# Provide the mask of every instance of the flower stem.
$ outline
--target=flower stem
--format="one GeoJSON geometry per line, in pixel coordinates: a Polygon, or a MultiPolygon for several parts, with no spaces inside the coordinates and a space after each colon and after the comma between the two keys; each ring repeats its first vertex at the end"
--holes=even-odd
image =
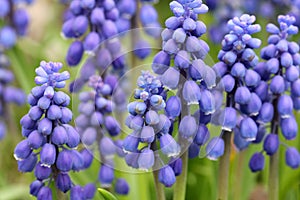
{"type": "MultiPolygon", "coordinates": [[[[174,190],[174,193],[173,200],[184,200],[186,195],[186,185],[187,181],[188,165],[188,146],[190,143],[186,141],[186,139],[181,137],[179,133],[178,139],[181,146],[182,150],[184,150],[183,154],[181,155],[182,163],[182,171],[181,173],[177,178],[174,190]]],[[[181,112],[179,119],[178,126],[179,126],[181,119],[185,116],[190,114],[190,111],[189,107],[183,98],[182,95],[183,86],[186,80],[187,76],[187,75],[185,71],[181,71],[181,73],[178,90],[177,96],[180,97],[182,107],[181,112]]]]}
{"type": "Polygon", "coordinates": [[[220,159],[219,165],[218,188],[218,194],[217,199],[220,200],[227,200],[228,198],[228,191],[229,185],[228,187],[229,177],[230,158],[231,144],[231,137],[232,133],[227,131],[224,131],[223,134],[222,138],[223,138],[225,145],[225,149],[224,154],[220,159]]]}
{"type": "Polygon", "coordinates": [[[278,151],[270,157],[269,175],[269,195],[269,200],[278,200],[278,175],[279,167],[278,169],[279,163],[279,153],[278,151]]]}
{"type": "Polygon", "coordinates": [[[182,155],[181,157],[182,161],[182,171],[181,175],[177,178],[174,190],[174,195],[173,200],[183,200],[185,199],[186,191],[187,174],[188,164],[188,151],[185,151],[182,155]]]}
{"type": "MultiPolygon", "coordinates": [[[[269,200],[278,200],[279,192],[278,188],[279,178],[278,176],[279,172],[279,150],[277,150],[276,153],[271,156],[270,155],[269,171],[269,175],[268,192],[269,200]]],[[[274,109],[274,116],[271,125],[271,133],[279,134],[278,133],[278,127],[279,117],[277,109],[274,109]]],[[[273,104],[274,108],[277,108],[278,98],[280,97],[276,97],[273,101],[273,104]]]]}
{"type": "Polygon", "coordinates": [[[159,182],[158,176],[159,170],[155,170],[154,172],[153,170],[153,173],[155,185],[157,200],[165,200],[164,186],[159,182]]]}

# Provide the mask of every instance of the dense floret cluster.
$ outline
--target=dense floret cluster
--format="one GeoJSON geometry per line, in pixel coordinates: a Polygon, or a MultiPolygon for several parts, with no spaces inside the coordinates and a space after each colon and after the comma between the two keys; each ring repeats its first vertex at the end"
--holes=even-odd
{"type": "MultiPolygon", "coordinates": [[[[261,79],[260,74],[253,69],[258,63],[258,57],[253,50],[259,48],[261,44],[260,40],[251,36],[251,35],[260,31],[261,29],[258,24],[253,24],[256,19],[253,15],[244,14],[240,17],[235,17],[228,21],[227,25],[230,32],[226,35],[222,41],[222,50],[218,53],[219,62],[213,66],[216,73],[220,79],[217,89],[221,91],[224,90],[226,93],[226,107],[219,110],[219,116],[216,123],[222,126],[223,132],[234,132],[234,141],[237,148],[241,150],[247,147],[249,142],[255,140],[258,134],[258,127],[252,117],[258,115],[262,105],[262,101],[256,92],[256,88],[259,88],[261,79]]],[[[219,151],[224,151],[224,145],[221,141],[219,151]]],[[[224,153],[219,153],[218,156],[220,156],[224,153]]],[[[219,148],[216,144],[214,148],[219,148]]]]}
{"type": "MultiPolygon", "coordinates": [[[[125,138],[123,144],[123,148],[126,153],[125,159],[128,165],[132,167],[147,171],[154,167],[158,167],[164,165],[163,159],[158,155],[158,150],[161,150],[162,154],[166,156],[170,165],[163,166],[159,171],[159,179],[164,185],[169,187],[174,184],[176,179],[175,176],[180,174],[181,171],[180,166],[176,166],[176,168],[172,168],[174,162],[174,158],[180,154],[180,147],[171,134],[171,122],[167,115],[163,112],[165,108],[170,111],[169,114],[175,115],[179,115],[180,111],[180,106],[175,105],[174,109],[171,109],[172,105],[169,105],[167,109],[165,104],[170,104],[171,102],[165,102],[166,96],[163,86],[160,80],[145,70],[138,79],[137,84],[139,88],[135,90],[134,97],[135,101],[129,103],[128,107],[129,115],[126,120],[126,125],[134,131],[125,138]]],[[[178,99],[176,103],[181,103],[178,99]]],[[[176,160],[175,162],[181,162],[176,160]]]]}
{"type": "MultiPolygon", "coordinates": [[[[283,136],[287,140],[292,140],[296,138],[298,130],[298,126],[293,111],[300,109],[300,90],[299,67],[300,62],[299,45],[295,42],[289,40],[289,36],[294,35],[298,33],[298,28],[294,25],[295,21],[295,17],[287,15],[286,16],[280,15],[278,18],[279,27],[273,24],[268,24],[266,28],[269,33],[271,34],[268,39],[268,45],[261,50],[261,57],[267,61],[265,61],[256,66],[255,70],[259,73],[262,78],[261,85],[257,90],[257,94],[263,102],[262,107],[256,120],[256,121],[264,126],[271,122],[271,131],[265,137],[261,136],[261,141],[263,138],[263,149],[266,154],[271,156],[277,152],[280,143],[279,138],[279,127],[283,136]]],[[[285,145],[286,149],[285,158],[286,156],[286,164],[292,168],[298,168],[300,164],[300,155],[296,148],[285,145]]],[[[257,153],[250,159],[250,167],[253,172],[264,169],[264,157],[261,153],[257,153]]]]}
{"type": "Polygon", "coordinates": [[[31,107],[28,113],[20,121],[22,128],[22,134],[26,139],[22,140],[15,148],[14,152],[14,156],[18,162],[18,169],[22,172],[33,172],[37,180],[30,185],[30,193],[38,199],[52,199],[52,192],[49,186],[53,180],[57,188],[65,193],[71,189],[71,200],[73,195],[79,193],[82,199],[91,199],[95,193],[95,188],[92,184],[88,184],[83,188],[79,186],[74,186],[68,173],[70,170],[79,171],[87,167],[85,151],[80,152],[75,149],[80,142],[80,137],[77,131],[69,124],[72,119],[72,111],[67,107],[70,102],[70,97],[63,92],[56,90],[65,87],[66,82],[70,77],[69,73],[65,71],[61,73],[59,71],[62,67],[61,63],[48,62],[42,61],[36,71],[35,83],[39,86],[34,87],[28,97],[28,102],[31,107]]]}
{"type": "MultiPolygon", "coordinates": [[[[87,149],[92,154],[95,150],[99,150],[100,158],[102,164],[100,169],[98,178],[103,188],[111,188],[114,178],[114,156],[117,155],[124,158],[124,154],[121,146],[122,144],[122,140],[112,139],[117,137],[121,133],[121,128],[117,120],[112,115],[113,111],[115,108],[115,99],[126,101],[118,94],[120,89],[117,85],[117,77],[111,75],[106,77],[103,81],[101,77],[95,75],[90,77],[89,86],[93,89],[90,91],[84,91],[79,94],[80,103],[78,107],[80,114],[75,120],[77,129],[81,136],[81,140],[87,149]]],[[[127,183],[124,179],[117,179],[115,186],[115,191],[120,194],[127,194],[129,191],[129,187],[127,183]]]]}

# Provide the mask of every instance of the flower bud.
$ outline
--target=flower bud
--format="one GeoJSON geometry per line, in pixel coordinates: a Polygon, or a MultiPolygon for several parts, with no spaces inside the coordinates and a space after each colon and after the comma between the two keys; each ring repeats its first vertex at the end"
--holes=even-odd
{"type": "Polygon", "coordinates": [[[52,121],[47,118],[43,118],[38,124],[38,132],[44,135],[50,135],[52,132],[52,121]]]}
{"type": "Polygon", "coordinates": [[[236,110],[234,108],[230,107],[226,107],[219,117],[219,122],[222,126],[222,130],[231,131],[236,125],[237,121],[237,117],[236,110]]]}
{"type": "Polygon", "coordinates": [[[107,130],[111,136],[117,136],[120,132],[120,126],[117,120],[114,118],[110,116],[107,116],[105,119],[105,126],[107,130]]]}
{"type": "Polygon", "coordinates": [[[270,85],[270,89],[273,94],[280,94],[284,92],[285,90],[284,78],[282,76],[278,75],[276,75],[276,77],[275,75],[271,81],[270,85]]]}
{"type": "Polygon", "coordinates": [[[159,51],[161,52],[158,52],[155,56],[153,60],[152,69],[156,74],[160,74],[160,75],[162,74],[169,68],[170,64],[170,55],[163,51],[159,51]]]}
{"type": "Polygon", "coordinates": [[[180,100],[177,96],[173,96],[169,98],[166,103],[166,107],[165,109],[166,113],[170,119],[171,118],[174,119],[180,115],[181,111],[181,104],[180,100]]]}
{"type": "Polygon", "coordinates": [[[277,150],[279,146],[279,139],[277,134],[276,134],[271,133],[267,135],[264,141],[263,147],[267,154],[269,155],[273,155],[277,150]]]}
{"type": "Polygon", "coordinates": [[[28,140],[29,145],[34,149],[37,149],[41,147],[44,143],[46,141],[44,136],[37,131],[35,130],[33,131],[32,131],[28,137],[27,142],[28,140]]]}
{"type": "Polygon", "coordinates": [[[48,167],[50,167],[55,163],[56,157],[56,153],[57,153],[54,145],[47,143],[42,147],[42,149],[40,153],[40,159],[41,165],[48,167]]]}
{"type": "Polygon", "coordinates": [[[179,155],[180,151],[180,147],[179,145],[170,134],[166,133],[167,134],[162,134],[162,135],[159,139],[160,143],[160,147],[163,154],[167,155],[169,157],[174,157],[178,155],[179,155]]]}
{"type": "Polygon", "coordinates": [[[263,170],[265,162],[265,161],[264,157],[262,153],[254,153],[249,162],[249,166],[252,172],[255,172],[263,170]]]}
{"type": "Polygon", "coordinates": [[[197,130],[197,124],[195,118],[191,116],[184,116],[181,121],[179,127],[179,133],[183,138],[187,138],[191,137],[195,135],[197,130]]]}
{"type": "Polygon", "coordinates": [[[248,117],[243,119],[242,120],[240,124],[240,131],[241,135],[244,139],[248,141],[252,141],[256,139],[257,134],[258,130],[256,123],[254,122],[252,118],[248,117]]]}
{"type": "Polygon", "coordinates": [[[112,140],[108,137],[104,137],[100,140],[99,147],[100,153],[105,157],[113,157],[116,152],[116,147],[112,140]]]}
{"type": "Polygon", "coordinates": [[[82,42],[78,41],[74,41],[70,46],[67,53],[67,62],[69,66],[74,66],[78,65],[81,60],[82,56],[83,56],[84,48],[82,42]]]}
{"type": "Polygon", "coordinates": [[[30,194],[36,197],[37,197],[39,191],[43,186],[44,185],[41,181],[37,180],[33,181],[30,185],[30,194]]]}
{"type": "Polygon", "coordinates": [[[100,171],[99,172],[99,176],[98,178],[100,182],[102,187],[107,188],[105,187],[110,187],[113,181],[114,177],[114,170],[108,166],[104,165],[101,165],[100,171]]]}
{"type": "Polygon", "coordinates": [[[198,104],[198,103],[201,98],[201,94],[200,89],[196,82],[192,81],[193,80],[189,80],[185,82],[182,93],[183,97],[187,103],[188,105],[193,104],[198,104]]]}
{"type": "Polygon", "coordinates": [[[123,147],[124,151],[131,152],[135,152],[137,150],[139,143],[139,138],[136,136],[131,134],[129,135],[124,139],[123,143],[123,147]]]}
{"type": "Polygon", "coordinates": [[[223,139],[218,137],[213,137],[208,143],[206,147],[207,158],[211,160],[216,160],[224,154],[224,150],[225,146],[223,139]]]}
{"type": "Polygon", "coordinates": [[[236,91],[234,98],[236,103],[241,104],[241,105],[246,104],[250,101],[251,97],[251,94],[248,88],[244,86],[240,86],[242,87],[239,87],[236,91]]]}
{"type": "Polygon", "coordinates": [[[43,200],[41,199],[46,200],[52,200],[52,192],[50,188],[45,186],[43,186],[39,191],[37,197],[38,200],[43,200]]]}
{"type": "Polygon", "coordinates": [[[141,142],[152,143],[154,140],[155,135],[154,130],[151,126],[144,126],[141,131],[141,136],[140,134],[141,139],[140,137],[141,142]]]}
{"type": "Polygon", "coordinates": [[[60,190],[65,193],[71,189],[72,185],[72,183],[70,178],[68,174],[66,173],[58,173],[58,174],[55,181],[56,185],[56,187],[60,190]]]}
{"type": "Polygon", "coordinates": [[[81,139],[81,140],[84,145],[88,145],[89,146],[93,144],[96,140],[97,135],[97,131],[96,129],[92,127],[88,127],[83,133],[81,139]]]}
{"type": "Polygon", "coordinates": [[[56,164],[56,167],[63,172],[67,172],[71,170],[72,168],[73,163],[72,160],[72,154],[70,150],[63,150],[58,153],[56,164]]]}
{"type": "Polygon", "coordinates": [[[147,171],[154,165],[154,152],[150,149],[147,148],[143,149],[139,155],[137,162],[138,162],[139,169],[147,171]]]}
{"type": "Polygon", "coordinates": [[[294,117],[292,116],[288,118],[285,118],[281,119],[281,121],[280,125],[283,136],[288,140],[291,140],[295,138],[297,134],[298,130],[298,126],[296,121],[294,117]]]}
{"type": "Polygon", "coordinates": [[[174,172],[172,168],[168,165],[166,165],[166,166],[160,169],[159,172],[158,177],[160,182],[163,184],[167,187],[171,187],[176,181],[175,173],[174,172]]]}
{"type": "Polygon", "coordinates": [[[204,145],[208,140],[210,136],[209,130],[208,129],[204,124],[200,124],[197,131],[196,135],[194,139],[194,143],[196,143],[198,145],[204,145]]]}
{"type": "Polygon", "coordinates": [[[30,146],[30,144],[28,140],[26,139],[18,143],[14,150],[14,156],[16,160],[21,160],[25,159],[31,154],[32,150],[30,146]]]}
{"type": "Polygon", "coordinates": [[[43,180],[49,178],[52,172],[52,169],[43,165],[43,164],[39,162],[35,167],[34,174],[37,179],[42,181],[43,180]]]}
{"type": "Polygon", "coordinates": [[[285,155],[285,161],[288,166],[294,169],[298,168],[300,165],[300,155],[297,149],[293,147],[290,147],[286,150],[285,155]]]}
{"type": "Polygon", "coordinates": [[[117,180],[115,186],[115,192],[120,195],[127,195],[129,192],[129,186],[125,179],[120,178],[118,179],[117,180]]]}
{"type": "Polygon", "coordinates": [[[37,160],[37,156],[33,153],[31,154],[27,157],[28,158],[22,160],[18,160],[18,169],[19,171],[24,173],[28,172],[32,172],[35,166],[36,166],[37,160]]]}
{"type": "Polygon", "coordinates": [[[190,159],[195,158],[199,155],[200,151],[200,147],[196,144],[193,142],[192,142],[189,147],[188,150],[188,156],[190,159]]]}

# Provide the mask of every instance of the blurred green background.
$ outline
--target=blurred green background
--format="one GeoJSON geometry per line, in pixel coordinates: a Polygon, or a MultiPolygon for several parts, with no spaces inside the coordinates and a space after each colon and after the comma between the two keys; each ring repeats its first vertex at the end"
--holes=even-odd
{"type": "MultiPolygon", "coordinates": [[[[7,52],[11,60],[13,70],[16,77],[16,84],[23,88],[27,94],[34,85],[35,68],[41,60],[63,62],[65,67],[65,55],[71,40],[66,40],[62,38],[60,34],[61,30],[62,14],[66,7],[57,1],[51,0],[36,0],[34,4],[28,8],[31,18],[31,23],[28,36],[20,39],[17,46],[7,52]]],[[[33,174],[21,174],[17,169],[17,163],[13,157],[13,151],[15,146],[22,138],[19,123],[20,118],[28,111],[28,106],[19,107],[11,106],[10,109],[11,119],[8,120],[9,131],[5,139],[0,142],[0,200],[22,200],[33,199],[29,194],[29,185],[34,179],[33,174]]],[[[266,157],[266,166],[264,172],[252,174],[248,167],[248,161],[253,153],[262,149],[261,145],[251,145],[248,149],[242,152],[232,151],[231,159],[229,197],[230,200],[262,200],[267,199],[267,193],[268,157],[266,157]]],[[[196,158],[189,161],[189,167],[187,187],[187,195],[186,199],[193,200],[207,200],[216,199],[217,187],[218,163],[204,158],[196,158]]],[[[151,173],[135,174],[117,172],[117,176],[125,177],[129,181],[130,187],[130,192],[128,196],[117,196],[118,199],[139,200],[151,200],[155,199],[155,190],[151,173]]],[[[280,159],[280,200],[300,200],[300,169],[292,170],[285,165],[284,156],[284,152],[281,150],[280,159]]],[[[94,182],[98,174],[99,162],[94,161],[91,169],[78,173],[73,173],[72,177],[75,183],[83,185],[89,182],[94,182]]],[[[165,19],[171,15],[168,5],[168,1],[162,0],[156,5],[162,25],[165,19]]],[[[211,49],[210,54],[211,60],[208,62],[217,61],[217,56],[220,46],[212,44],[205,34],[204,38],[208,43],[211,49]]],[[[262,19],[257,19],[263,28],[262,32],[255,35],[263,41],[262,47],[267,43],[267,35],[264,29],[267,22],[262,19]]],[[[200,17],[208,27],[213,23],[213,17],[210,13],[200,17]]],[[[80,67],[74,68],[64,68],[70,71],[73,79],[80,67]]],[[[287,143],[300,149],[300,141],[298,136],[297,140],[287,143]]],[[[167,199],[172,199],[172,187],[166,190],[167,199]]],[[[299,114],[296,114],[297,120],[300,125],[300,119],[299,114]]],[[[144,62],[151,63],[151,57],[144,62]]],[[[98,194],[94,199],[102,199],[98,194]]]]}

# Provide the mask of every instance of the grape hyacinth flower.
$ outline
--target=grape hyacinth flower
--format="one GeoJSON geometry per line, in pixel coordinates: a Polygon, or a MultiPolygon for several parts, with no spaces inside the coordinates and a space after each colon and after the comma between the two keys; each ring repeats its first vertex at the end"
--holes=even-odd
{"type": "Polygon", "coordinates": [[[25,102],[25,93],[20,89],[13,86],[12,85],[12,84],[14,80],[14,76],[13,72],[9,69],[10,63],[9,59],[4,53],[3,49],[0,49],[0,102],[0,140],[1,140],[5,137],[6,133],[7,125],[7,119],[11,116],[7,116],[9,115],[8,106],[9,104],[13,103],[19,106],[23,105],[25,102]]]}
{"type": "Polygon", "coordinates": [[[168,187],[172,186],[176,180],[175,176],[180,174],[181,168],[180,163],[171,167],[172,163],[176,162],[176,158],[180,152],[180,146],[172,136],[171,133],[171,121],[167,115],[163,112],[169,102],[166,103],[165,98],[165,91],[161,82],[159,79],[152,75],[147,71],[143,71],[137,82],[138,88],[134,93],[134,97],[135,101],[128,103],[128,109],[129,115],[126,120],[126,125],[133,131],[123,140],[123,149],[126,154],[125,159],[128,165],[134,168],[147,171],[151,169],[155,170],[159,166],[164,165],[163,159],[168,159],[168,164],[159,170],[159,176],[166,174],[167,176],[162,176],[165,178],[159,178],[159,181],[168,187]],[[157,154],[161,150],[162,155],[157,154]]]}
{"type": "MultiPolygon", "coordinates": [[[[299,87],[300,89],[299,68],[300,61],[299,46],[296,42],[289,41],[289,37],[298,33],[298,28],[294,25],[296,21],[295,17],[288,15],[279,15],[278,18],[279,27],[271,23],[266,26],[267,31],[271,34],[268,39],[268,45],[261,50],[261,57],[266,60],[266,61],[259,64],[255,69],[259,74],[260,72],[263,82],[269,85],[257,89],[256,93],[261,98],[263,105],[256,120],[261,126],[266,127],[270,124],[270,131],[263,140],[263,151],[271,157],[270,162],[270,176],[272,176],[276,173],[276,168],[278,169],[275,157],[277,157],[279,146],[283,141],[279,141],[279,134],[280,130],[285,140],[293,140],[297,137],[298,127],[293,111],[300,109],[298,103],[300,98],[299,87]]],[[[286,164],[292,168],[298,168],[300,164],[298,149],[286,145],[282,145],[286,148],[286,164]]],[[[263,170],[263,167],[261,167],[254,171],[263,170]]],[[[276,195],[277,191],[273,191],[276,195]]]]}
{"type": "Polygon", "coordinates": [[[253,69],[258,63],[258,58],[253,50],[260,47],[261,41],[256,38],[252,38],[251,34],[259,32],[261,28],[258,24],[253,24],[255,21],[255,17],[245,14],[240,17],[236,17],[228,21],[229,34],[225,35],[222,44],[222,49],[219,53],[218,57],[220,62],[214,65],[214,69],[220,80],[218,85],[218,89],[223,90],[227,93],[226,103],[226,107],[222,110],[217,123],[221,125],[224,133],[235,131],[234,137],[239,138],[234,141],[252,141],[256,139],[258,128],[252,117],[258,115],[262,105],[262,101],[255,92],[255,88],[259,87],[261,79],[260,75],[253,69]]]}
{"type": "MultiPolygon", "coordinates": [[[[5,51],[13,47],[16,43],[19,36],[23,36],[26,34],[29,22],[29,18],[27,13],[25,9],[20,7],[21,1],[4,0],[0,2],[0,21],[2,22],[0,28],[0,92],[0,140],[4,138],[6,134],[7,124],[6,119],[10,117],[7,108],[10,103],[14,103],[20,106],[24,104],[25,94],[21,89],[12,86],[14,79],[14,75],[10,68],[10,64],[9,57],[5,55],[5,51]]],[[[22,3],[30,4],[32,1],[25,1],[22,3]]]]}
{"type": "MultiPolygon", "coordinates": [[[[214,22],[209,29],[209,37],[213,43],[220,44],[225,34],[229,32],[227,25],[228,20],[229,20],[236,16],[240,16],[242,13],[242,8],[241,1],[237,0],[222,0],[212,4],[214,6],[210,6],[210,4],[211,0],[210,0],[206,1],[210,10],[214,17],[214,22]]],[[[212,2],[215,1],[217,0],[212,0],[212,2]]]]}
{"type": "Polygon", "coordinates": [[[227,26],[229,33],[225,35],[222,41],[222,50],[219,51],[218,58],[220,62],[216,63],[213,67],[217,75],[220,80],[216,89],[216,93],[226,92],[226,104],[224,109],[220,103],[218,109],[218,113],[214,118],[213,123],[222,127],[221,142],[215,141],[207,146],[211,148],[210,159],[215,160],[219,157],[221,157],[219,169],[219,186],[218,199],[227,199],[229,164],[224,164],[230,162],[230,153],[232,132],[234,132],[234,143],[238,150],[246,149],[250,142],[256,140],[258,133],[258,126],[254,118],[258,115],[262,105],[262,101],[259,95],[255,94],[255,89],[259,87],[261,83],[261,78],[259,73],[254,70],[258,63],[259,59],[253,50],[260,47],[261,43],[259,39],[252,37],[251,35],[260,31],[261,29],[260,25],[254,23],[256,19],[253,15],[244,14],[239,17],[235,17],[227,22],[227,26]]]}
{"type": "Polygon", "coordinates": [[[155,55],[152,66],[153,71],[157,74],[161,75],[161,81],[166,89],[171,90],[179,89],[177,96],[171,96],[167,101],[166,113],[173,124],[178,119],[180,120],[178,130],[182,149],[189,148],[189,157],[192,158],[198,156],[200,146],[204,145],[209,140],[209,131],[206,129],[204,133],[202,127],[206,125],[210,120],[206,121],[200,115],[209,117],[215,110],[215,104],[214,94],[211,93],[211,89],[216,85],[216,76],[214,71],[202,61],[209,51],[209,47],[204,40],[197,38],[206,33],[206,25],[201,21],[197,21],[198,14],[203,14],[208,11],[208,7],[200,1],[171,1],[170,7],[174,15],[166,20],[165,24],[166,26],[161,35],[163,41],[162,50],[155,55]],[[198,106],[199,110],[193,115],[187,112],[192,105],[198,106]],[[174,60],[174,66],[170,66],[171,60],[174,60]]]}
{"type": "MultiPolygon", "coordinates": [[[[97,149],[100,154],[100,159],[102,163],[99,172],[98,180],[103,188],[111,188],[115,179],[114,176],[114,158],[116,154],[120,157],[125,157],[121,146],[124,141],[116,139],[121,132],[121,128],[117,120],[112,115],[113,111],[115,108],[115,101],[117,97],[120,101],[120,98],[118,90],[122,90],[117,85],[117,77],[112,75],[107,76],[104,80],[99,76],[95,75],[90,77],[89,83],[90,91],[82,91],[79,95],[80,105],[79,103],[78,109],[80,114],[75,121],[77,129],[81,136],[81,140],[87,149],[84,149],[92,155],[97,149]]],[[[115,190],[118,194],[127,194],[129,190],[129,186],[125,180],[121,179],[116,181],[115,190]]],[[[91,157],[90,164],[92,161],[93,157],[91,157]]]]}
{"type": "MultiPolygon", "coordinates": [[[[131,116],[129,122],[134,121],[134,124],[139,124],[138,129],[142,125],[141,129],[135,130],[129,138],[128,145],[124,145],[125,150],[130,149],[139,153],[138,155],[144,154],[137,149],[140,141],[150,143],[156,140],[157,133],[160,141],[160,146],[162,149],[162,153],[167,153],[171,156],[180,149],[183,153],[182,158],[171,158],[174,164],[163,166],[155,176],[157,180],[161,182],[168,187],[175,183],[175,175],[181,173],[181,177],[185,177],[187,168],[188,154],[185,150],[190,147],[189,151],[191,157],[197,156],[199,146],[196,142],[202,144],[206,142],[209,135],[200,131],[198,141],[193,141],[199,128],[199,124],[205,125],[211,120],[196,120],[195,116],[199,115],[210,116],[215,110],[215,105],[214,96],[210,90],[215,86],[216,76],[214,71],[208,66],[203,61],[209,50],[208,45],[202,40],[197,38],[206,33],[206,27],[203,22],[197,20],[198,14],[203,14],[208,11],[208,7],[200,0],[188,1],[179,0],[170,2],[170,8],[174,15],[165,21],[166,28],[162,31],[161,36],[163,41],[162,50],[155,55],[152,66],[152,70],[159,75],[159,79],[165,92],[161,94],[149,95],[148,90],[145,98],[142,91],[137,97],[150,99],[150,103],[145,102],[133,102],[128,105],[129,111],[132,115],[146,114],[145,118],[152,115],[148,114],[157,101],[163,106],[167,115],[159,115],[159,120],[158,124],[161,128],[161,121],[166,120],[164,131],[166,130],[169,135],[160,135],[155,128],[149,127],[147,120],[139,120],[139,118],[131,116]],[[174,141],[175,137],[172,137],[175,121],[178,121],[178,145],[174,141]],[[194,116],[189,113],[189,107],[194,104],[198,105],[199,109],[194,116]],[[177,90],[177,96],[172,95],[172,90],[177,90]],[[165,148],[164,143],[169,143],[171,148],[165,148]],[[171,94],[169,98],[166,97],[169,92],[171,94]],[[143,139],[145,135],[147,139],[143,139]],[[170,142],[165,141],[170,140],[170,142]]],[[[175,196],[179,195],[182,200],[185,194],[185,182],[176,183],[175,196]]],[[[129,162],[133,166],[138,166],[140,162],[134,163],[129,162]]],[[[155,162],[147,163],[149,167],[153,166],[155,162]]],[[[158,185],[158,193],[162,190],[158,185]]],[[[130,159],[131,162],[137,159],[130,159]]],[[[150,151],[152,146],[156,146],[151,144],[150,151]]],[[[137,161],[141,157],[138,156],[137,161]]]]}
{"type": "MultiPolygon", "coordinates": [[[[49,186],[53,180],[57,189],[65,193],[70,190],[72,195],[72,190],[77,187],[82,188],[79,186],[74,186],[68,172],[72,170],[79,171],[85,168],[85,159],[83,153],[75,150],[80,142],[80,137],[77,131],[69,124],[72,119],[72,111],[67,107],[70,102],[70,98],[66,93],[57,90],[65,87],[66,82],[70,77],[69,73],[65,71],[61,73],[59,71],[62,67],[62,63],[48,62],[42,61],[39,66],[35,71],[36,73],[35,82],[37,86],[33,88],[28,96],[28,102],[31,107],[28,113],[20,121],[22,128],[22,134],[26,139],[22,140],[15,148],[14,152],[14,156],[18,162],[18,168],[20,172],[34,172],[36,179],[30,186],[30,194],[37,197],[37,199],[52,199],[52,191],[49,186]]],[[[82,199],[89,199],[95,193],[95,187],[93,191],[89,189],[88,196],[82,196],[82,199]]],[[[85,194],[86,187],[81,189],[85,194]]]]}

